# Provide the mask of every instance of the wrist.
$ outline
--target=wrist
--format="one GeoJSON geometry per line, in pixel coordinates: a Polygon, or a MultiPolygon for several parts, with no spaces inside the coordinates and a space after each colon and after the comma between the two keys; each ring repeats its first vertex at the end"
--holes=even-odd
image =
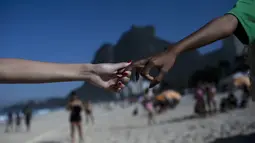
{"type": "Polygon", "coordinates": [[[92,75],[95,74],[95,65],[93,64],[82,64],[78,66],[77,69],[78,80],[88,81],[90,80],[92,75]]]}
{"type": "Polygon", "coordinates": [[[181,48],[177,47],[179,46],[174,45],[174,46],[169,47],[171,46],[169,46],[166,51],[168,53],[174,54],[174,55],[178,56],[181,52],[181,48]]]}
{"type": "Polygon", "coordinates": [[[61,68],[58,69],[61,71],[59,71],[64,79],[62,80],[65,81],[89,81],[93,72],[93,65],[91,64],[62,64],[64,65],[60,64],[61,68]]]}

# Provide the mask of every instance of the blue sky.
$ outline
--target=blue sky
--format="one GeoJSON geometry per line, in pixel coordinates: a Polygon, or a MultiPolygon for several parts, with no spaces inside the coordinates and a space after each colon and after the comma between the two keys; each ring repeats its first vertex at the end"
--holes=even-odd
{"type": "MultiPolygon", "coordinates": [[[[17,58],[54,62],[83,63],[91,61],[96,51],[102,43],[107,42],[115,43],[123,32],[129,29],[132,24],[141,25],[154,25],[158,36],[170,41],[177,41],[189,34],[203,25],[213,18],[221,15],[230,10],[237,0],[215,0],[211,1],[201,0],[149,0],[145,1],[139,0],[0,0],[0,57],[17,58]]],[[[28,99],[28,98],[37,99],[42,99],[51,96],[65,96],[69,90],[81,85],[83,82],[74,82],[70,83],[42,84],[27,84],[29,85],[20,84],[10,85],[0,84],[0,100],[2,105],[28,99]]],[[[220,41],[200,50],[204,53],[220,47],[220,41]]]]}

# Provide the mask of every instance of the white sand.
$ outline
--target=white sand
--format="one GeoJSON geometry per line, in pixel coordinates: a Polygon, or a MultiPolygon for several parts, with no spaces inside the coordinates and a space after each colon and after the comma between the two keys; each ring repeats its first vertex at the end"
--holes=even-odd
{"type": "MultiPolygon", "coordinates": [[[[247,134],[255,131],[255,104],[251,103],[248,109],[241,110],[237,110],[224,114],[218,114],[206,119],[192,119],[188,118],[193,112],[193,106],[194,102],[191,97],[187,96],[182,99],[182,100],[180,105],[174,110],[162,115],[156,117],[157,125],[147,126],[147,121],[145,115],[142,110],[139,110],[139,115],[135,117],[131,116],[133,107],[122,109],[119,108],[111,112],[103,112],[103,109],[96,108],[96,114],[95,112],[96,121],[96,125],[84,125],[84,129],[85,143],[173,143],[205,143],[214,141],[217,138],[223,138],[240,134],[247,134]]],[[[68,119],[68,114],[62,111],[61,112],[53,113],[35,121],[32,129],[35,133],[20,133],[7,135],[5,134],[0,134],[1,143],[70,143],[68,119]]],[[[254,143],[255,140],[248,140],[254,143]]]]}

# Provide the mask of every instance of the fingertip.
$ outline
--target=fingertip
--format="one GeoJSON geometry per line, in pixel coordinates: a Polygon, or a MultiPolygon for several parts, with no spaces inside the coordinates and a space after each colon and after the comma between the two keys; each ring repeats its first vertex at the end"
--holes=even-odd
{"type": "Polygon", "coordinates": [[[132,63],[132,61],[129,61],[125,63],[125,65],[126,67],[131,65],[132,63]]]}
{"type": "Polygon", "coordinates": [[[122,73],[123,77],[130,77],[131,75],[131,71],[125,70],[127,71],[125,71],[122,73]]]}
{"type": "Polygon", "coordinates": [[[118,81],[117,86],[119,88],[124,88],[126,86],[120,81],[118,81]]]}
{"type": "Polygon", "coordinates": [[[143,77],[144,77],[148,80],[152,82],[153,82],[155,78],[152,76],[151,75],[142,73],[143,77]]]}
{"type": "Polygon", "coordinates": [[[125,85],[123,83],[120,87],[121,89],[125,87],[125,85]]]}
{"type": "Polygon", "coordinates": [[[122,84],[121,81],[118,81],[117,84],[119,86],[123,85],[122,84]]]}
{"type": "Polygon", "coordinates": [[[130,80],[130,78],[128,77],[122,77],[121,80],[123,83],[128,83],[130,80]]]}
{"type": "Polygon", "coordinates": [[[122,73],[123,77],[128,76],[128,73],[126,71],[122,73]]]}

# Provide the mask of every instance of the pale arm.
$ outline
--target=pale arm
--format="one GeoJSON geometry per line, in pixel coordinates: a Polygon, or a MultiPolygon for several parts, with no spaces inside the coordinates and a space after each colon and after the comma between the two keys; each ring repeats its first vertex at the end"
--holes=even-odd
{"type": "Polygon", "coordinates": [[[91,75],[91,64],[67,64],[51,63],[34,61],[19,59],[12,59],[0,58],[0,83],[46,83],[55,82],[76,81],[84,81],[89,80],[89,79],[91,75]]]}

